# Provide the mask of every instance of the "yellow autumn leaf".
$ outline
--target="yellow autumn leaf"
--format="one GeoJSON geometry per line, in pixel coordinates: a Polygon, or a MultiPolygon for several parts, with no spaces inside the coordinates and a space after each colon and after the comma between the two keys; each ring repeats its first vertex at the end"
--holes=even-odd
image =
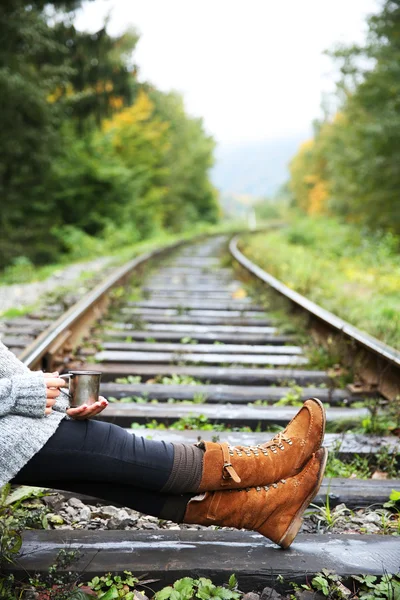
{"type": "Polygon", "coordinates": [[[242,288],[239,288],[232,293],[232,298],[237,299],[241,299],[246,297],[247,296],[247,292],[242,288]]]}

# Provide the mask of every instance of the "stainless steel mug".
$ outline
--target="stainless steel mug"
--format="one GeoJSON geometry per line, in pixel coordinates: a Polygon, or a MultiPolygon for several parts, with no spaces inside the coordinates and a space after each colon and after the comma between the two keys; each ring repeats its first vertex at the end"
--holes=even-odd
{"type": "Polygon", "coordinates": [[[60,388],[63,393],[69,397],[69,404],[71,408],[75,408],[85,404],[88,406],[98,401],[99,396],[100,382],[102,373],[95,371],[70,371],[69,373],[59,376],[62,378],[69,379],[69,387],[68,392],[60,388]]]}

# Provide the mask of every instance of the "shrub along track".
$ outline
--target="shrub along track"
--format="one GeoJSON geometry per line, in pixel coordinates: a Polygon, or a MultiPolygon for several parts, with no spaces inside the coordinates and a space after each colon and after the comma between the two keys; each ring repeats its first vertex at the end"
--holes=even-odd
{"type": "MultiPolygon", "coordinates": [[[[231,269],[221,267],[221,252],[226,251],[227,237],[214,237],[136,259],[91,292],[43,332],[19,356],[31,367],[60,368],[83,367],[103,371],[102,394],[115,399],[100,418],[128,428],[137,435],[150,435],[154,439],[194,442],[201,438],[226,440],[233,444],[257,444],[273,436],[273,426],[286,424],[299,408],[285,403],[296,388],[297,400],[317,396],[327,404],[328,428],[341,421],[357,422],[368,416],[368,409],[360,404],[365,388],[336,389],[326,372],[308,368],[307,357],[292,335],[281,334],[273,318],[243,293],[243,284],[235,279],[231,269]],[[93,325],[114,297],[111,308],[94,330],[93,325]],[[165,429],[141,430],[148,423],[165,429]],[[139,293],[138,284],[145,276],[145,283],[139,293]],[[131,288],[120,288],[130,278],[131,288]]],[[[155,532],[109,531],[27,531],[24,536],[23,553],[17,570],[43,570],[51,564],[57,551],[66,544],[71,549],[80,549],[83,558],[73,568],[85,570],[85,578],[108,571],[129,569],[136,574],[147,573],[160,580],[159,587],[179,577],[198,575],[210,577],[216,582],[226,581],[228,575],[235,571],[242,590],[259,589],[265,585],[275,585],[277,576],[282,575],[286,581],[300,581],[326,567],[342,575],[396,573],[400,571],[400,544],[395,536],[370,535],[299,534],[291,548],[283,554],[275,545],[254,532],[206,530],[194,531],[181,529],[155,532]]],[[[400,481],[388,480],[326,479],[315,502],[323,506],[329,498],[330,506],[344,502],[350,508],[386,502],[392,489],[400,489],[400,481]]],[[[338,456],[371,455],[384,446],[389,454],[397,452],[398,438],[328,433],[324,444],[337,450],[338,456]]],[[[392,391],[400,380],[396,352],[385,348],[386,355],[379,354],[380,365],[386,357],[392,391]]],[[[22,329],[7,324],[8,336],[17,342],[22,329]]],[[[231,242],[231,252],[248,268],[235,247],[231,242]]],[[[371,354],[383,349],[369,347],[371,354]]]]}

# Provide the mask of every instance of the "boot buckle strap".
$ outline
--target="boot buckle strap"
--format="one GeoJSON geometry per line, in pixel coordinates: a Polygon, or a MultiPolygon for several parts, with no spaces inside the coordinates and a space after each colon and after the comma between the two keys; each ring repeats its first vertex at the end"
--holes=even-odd
{"type": "MultiPolygon", "coordinates": [[[[230,461],[229,448],[228,444],[221,444],[221,447],[223,459],[222,480],[226,480],[233,479],[236,483],[240,483],[241,479],[235,470],[230,461]],[[228,476],[225,475],[228,474],[228,476]]],[[[224,485],[224,482],[221,483],[224,485]]]]}
{"type": "Polygon", "coordinates": [[[229,479],[233,479],[236,483],[240,483],[241,479],[233,467],[231,463],[225,462],[223,466],[223,471],[225,471],[228,473],[228,477],[223,474],[222,478],[225,480],[229,479]]]}

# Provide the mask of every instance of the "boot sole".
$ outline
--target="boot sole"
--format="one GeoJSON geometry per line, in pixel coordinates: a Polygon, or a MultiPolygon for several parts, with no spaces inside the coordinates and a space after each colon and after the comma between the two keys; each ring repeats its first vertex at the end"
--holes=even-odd
{"type": "MultiPolygon", "coordinates": [[[[320,408],[323,419],[322,422],[322,428],[321,435],[318,447],[313,450],[313,453],[317,452],[321,447],[324,439],[326,426],[326,414],[325,409],[322,402],[316,397],[312,397],[308,399],[314,401],[320,408]]],[[[304,467],[307,462],[310,458],[311,454],[306,456],[301,466],[297,469],[295,473],[298,474],[304,467]]]]}
{"type": "MultiPolygon", "coordinates": [[[[312,400],[318,404],[321,410],[323,416],[322,431],[321,435],[320,446],[318,447],[321,447],[325,435],[326,421],[326,413],[323,404],[318,398],[313,397],[309,399],[312,400]]],[[[318,448],[314,451],[316,452],[319,448],[318,448]]]]}
{"type": "Polygon", "coordinates": [[[299,474],[306,464],[310,458],[312,454],[318,451],[321,447],[324,439],[326,426],[326,413],[323,404],[317,397],[312,397],[308,399],[313,401],[320,407],[323,419],[322,424],[322,428],[321,435],[318,447],[317,447],[309,454],[305,457],[300,467],[297,468],[294,472],[286,476],[289,477],[299,474]]]}
{"type": "Polygon", "coordinates": [[[321,463],[316,484],[310,493],[304,501],[292,520],[290,524],[281,539],[276,543],[280,546],[285,549],[289,547],[295,538],[302,524],[302,515],[308,506],[317,494],[321,486],[325,469],[328,456],[328,452],[326,448],[323,448],[324,452],[324,456],[321,463]]]}

